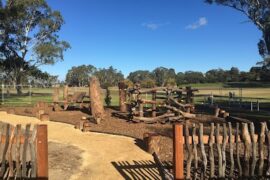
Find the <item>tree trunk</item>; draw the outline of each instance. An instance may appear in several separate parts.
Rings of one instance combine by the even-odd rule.
[[[91,105],[91,112],[93,116],[95,119],[99,118],[104,119],[105,117],[105,111],[103,105],[103,100],[101,98],[101,90],[99,80],[95,77],[91,77],[90,80],[90,85],[89,90]]]
[[[16,87],[17,95],[22,95],[22,91],[21,80],[21,76],[19,75],[17,75],[16,80]]]

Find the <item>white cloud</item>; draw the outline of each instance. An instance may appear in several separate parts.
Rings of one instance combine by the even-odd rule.
[[[162,26],[168,25],[170,23],[143,23],[142,26],[148,28],[146,29],[154,30],[152,31],[156,30]]]
[[[186,25],[186,29],[193,30],[195,30],[199,28],[207,25],[208,23],[208,21],[206,17],[200,17],[199,20],[187,26]]]

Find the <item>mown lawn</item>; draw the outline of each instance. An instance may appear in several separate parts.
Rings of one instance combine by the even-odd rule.
[[[212,94],[218,99],[227,100],[229,96],[229,92],[234,92],[237,99],[241,93],[240,89],[242,89],[242,93],[243,101],[255,101],[259,100],[261,102],[270,102],[270,87],[257,87],[251,88],[253,87],[243,88],[234,88],[230,87],[224,88],[226,85],[219,83],[213,83],[211,84],[191,84],[192,87],[200,89],[198,90],[200,91],[194,94],[201,96],[195,98],[195,102],[201,103],[205,98],[202,96],[208,96]],[[35,104],[39,101],[52,102],[53,88],[24,88],[23,91],[23,95],[19,96],[16,95],[16,91],[13,89],[9,89],[9,96],[6,89],[4,90],[3,95],[4,98],[2,103],[2,97],[0,94],[0,102],[5,106],[31,106]],[[119,104],[118,93],[118,87],[112,87],[108,89],[110,89],[112,106],[116,106]],[[69,95],[79,91],[83,92],[87,92],[87,96],[89,93],[89,87],[73,87],[69,89]],[[63,88],[60,88],[60,99],[64,98],[63,97]],[[151,99],[151,94],[145,95],[144,99]],[[105,99],[105,89],[102,92],[102,98]],[[181,87],[187,86],[186,84]]]

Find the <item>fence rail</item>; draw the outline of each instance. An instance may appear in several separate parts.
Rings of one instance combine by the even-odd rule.
[[[47,125],[34,125],[31,130],[31,124],[27,124],[24,129],[20,124],[14,126],[6,123],[0,122],[0,137],[1,142],[0,145],[0,178],[3,179],[23,178],[26,179],[48,179],[48,154],[47,131]]]
[[[256,131],[253,123],[248,124],[243,122],[240,129],[239,123],[234,124],[234,128],[230,122],[222,125],[211,123],[211,125],[208,129],[208,133],[204,134],[204,128],[203,124],[195,125],[194,123],[191,128],[187,125],[174,125],[174,175],[175,179],[196,179],[200,177],[204,179],[209,178],[250,178],[269,177],[270,173],[270,132],[267,127],[266,123],[261,123],[261,126]]]

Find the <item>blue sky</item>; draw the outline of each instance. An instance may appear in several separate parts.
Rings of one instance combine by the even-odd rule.
[[[67,72],[72,66],[76,66],[84,64],[91,64],[99,68],[112,66],[120,70],[126,76],[131,72],[139,69],[148,70],[152,70],[156,67],[162,66],[170,68],[174,68],[177,72],[190,70],[206,72],[207,70],[215,68],[221,68],[228,69],[233,66],[237,66],[241,70],[248,70],[261,59],[258,54],[257,43],[262,34],[252,22],[247,22],[247,18],[240,13],[232,9],[221,6],[211,5],[206,4],[201,0],[75,0],[56,0],[48,0],[49,5],[54,9],[61,11],[65,20],[65,24],[59,34],[61,38],[67,41],[71,44],[72,48],[65,53],[65,60],[53,66],[43,66],[42,69],[52,74],[57,75],[63,80]]]

